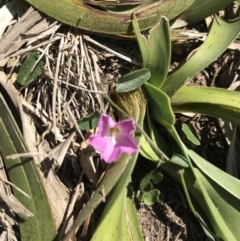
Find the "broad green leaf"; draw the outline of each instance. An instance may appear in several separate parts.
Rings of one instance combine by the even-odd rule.
[[[214,204],[222,218],[222,220],[218,219],[213,219],[211,222],[214,227],[215,222],[224,222],[226,226],[227,226],[234,237],[230,240],[239,240],[240,234],[240,230],[236,227],[238,227],[238,221],[240,217],[239,207],[240,203],[240,193],[239,189],[240,181],[237,179],[222,171],[205,160],[195,153],[191,151],[188,151],[191,157],[199,169],[199,175]],[[224,240],[229,240],[229,237],[226,234],[228,230],[223,228],[222,232],[226,232]]]
[[[141,191],[149,191],[151,190],[153,186],[152,184],[157,184],[161,181],[163,176],[162,175],[158,170],[152,170],[152,171],[143,177],[140,183],[140,187],[139,185]]]
[[[148,101],[148,105],[154,118],[164,126],[170,128],[174,125],[175,119],[174,115],[171,109],[169,97],[163,92],[149,83],[145,83],[144,86],[148,95],[149,100]]]
[[[239,230],[235,227],[237,227],[240,214],[239,211],[240,200],[239,190],[235,193],[238,195],[238,199],[231,193],[237,188],[239,187],[240,181],[235,179],[236,183],[232,182],[233,177],[221,171],[192,151],[188,151],[195,164],[198,163],[198,168],[204,162],[204,170],[201,166],[201,171],[197,168],[194,168],[194,177],[190,168],[186,168],[179,171],[179,168],[169,162],[164,162],[161,167],[166,171],[174,178],[180,182],[182,178],[179,174],[182,172],[187,190],[191,193],[191,199],[191,203],[199,216],[199,220],[202,225],[205,223],[210,230],[211,234],[220,237],[224,240],[238,240],[239,234]],[[224,187],[223,189],[221,184],[213,181],[213,180],[221,179]],[[235,187],[231,189],[231,192],[227,192],[230,185],[235,185]],[[205,168],[209,174],[212,177],[210,178],[205,174]],[[227,186],[224,186],[225,181]]]
[[[209,16],[217,13],[218,11],[223,9],[233,2],[233,0],[205,0],[197,1],[197,0],[179,16],[179,20],[180,19],[188,23],[195,23],[199,21],[204,19]]]
[[[152,189],[154,190],[151,190],[147,192],[143,192],[141,196],[142,201],[147,205],[149,205],[149,206],[155,203],[158,203],[159,201],[160,191],[156,189]]]
[[[218,88],[198,87],[189,87],[183,86],[172,96],[171,101],[172,108],[175,113],[188,112],[198,113],[226,119],[234,122],[240,125],[240,120],[239,116],[240,112],[240,101],[239,103],[240,92],[223,89]]]
[[[107,199],[107,202],[96,229],[92,237],[91,236],[91,241],[116,241],[121,240],[121,238],[123,234],[123,227],[125,220],[125,209],[127,193],[127,189],[125,188],[118,196],[116,200],[112,198],[111,199],[112,194],[111,196],[110,194],[110,199]]]
[[[123,5],[118,5],[116,1],[106,1],[108,2],[112,2],[113,5],[115,2],[115,6],[111,6],[105,5],[107,6],[101,6],[101,8],[110,13],[115,14],[131,14],[131,13],[139,8],[139,5],[127,5],[121,6]]]
[[[17,81],[20,85],[25,86],[36,80],[37,76],[42,72],[42,68],[44,64],[44,61],[42,60],[38,61],[38,56],[36,52],[29,52],[28,56],[27,57],[24,62],[20,68],[19,73],[18,71]]]
[[[210,227],[205,227],[211,235],[217,234],[216,235],[226,241],[230,236],[230,240],[235,240],[234,235],[232,231],[227,224],[224,219],[219,213],[218,209],[215,205],[213,200],[211,198],[212,193],[207,190],[204,182],[205,178],[202,178],[201,174],[198,169],[194,167],[191,160],[188,155],[188,150],[181,140],[179,136],[174,127],[170,127],[172,128],[168,128],[168,131],[179,146],[182,152],[178,157],[179,160],[183,155],[183,162],[186,158],[186,161],[190,168],[183,168],[179,165],[173,165],[170,161],[164,162],[161,166],[171,175],[176,178],[182,183],[185,194],[189,204],[192,211],[199,220],[203,226],[207,221],[212,224],[213,230],[211,231]],[[200,214],[196,210],[198,207],[193,206],[192,197],[190,196],[190,192],[192,194],[204,211],[207,218],[203,223],[198,216]],[[201,217],[203,220],[204,218],[202,215]]]
[[[92,113],[92,114],[77,121],[78,126],[80,130],[87,130],[96,128],[98,125],[98,124],[100,117],[100,113],[96,111]]]
[[[159,157],[158,156],[155,152],[151,146],[147,141],[144,136],[142,136],[140,144],[140,151],[141,155],[147,159],[156,162],[154,161],[158,162],[159,161]]]
[[[151,5],[146,8],[144,4],[137,9],[137,12],[133,9],[132,13],[123,14],[119,14],[109,13],[100,9],[96,7],[90,6],[86,4],[84,0],[63,0],[56,2],[56,0],[48,0],[47,5],[45,0],[25,0],[29,3],[42,12],[61,22],[78,28],[87,30],[95,33],[114,34],[133,34],[132,21],[132,15],[134,11],[138,20],[139,18],[139,24],[141,31],[148,29],[155,25],[161,16],[165,16],[169,19],[172,19],[176,17],[191,5],[195,0],[178,0],[158,1],[154,1]]]
[[[123,178],[120,179],[116,187],[110,195],[108,199],[96,230],[90,241],[117,241],[122,240],[126,241],[135,240],[143,241],[142,233],[141,232],[137,217],[136,212],[134,201],[131,188],[130,175],[127,180]],[[122,190],[119,194],[119,187]],[[122,185],[123,182],[128,185]]]
[[[186,136],[189,141],[193,144],[198,146],[199,145],[201,144],[199,140],[197,138],[193,133],[189,126],[187,124],[183,123],[182,126],[182,130]]]
[[[142,234],[140,226],[137,215],[135,204],[133,196],[128,191],[128,194],[126,200],[126,212],[125,218],[126,222],[124,222],[124,226],[123,229],[124,231],[122,240],[127,241],[134,241],[132,240],[144,241],[143,234]]]
[[[240,18],[226,22],[222,20],[216,16],[214,20],[209,34],[204,42],[193,56],[188,59],[186,63],[180,68],[168,77],[164,83],[161,89],[168,95],[172,97],[184,83],[187,79],[192,77],[203,69],[217,58],[220,54],[224,52],[227,48],[236,38],[239,34],[240,30]]]
[[[158,147],[160,149],[169,157],[172,153],[171,148],[167,142],[166,141],[161,134],[159,130],[152,119],[151,120],[150,115],[148,111],[147,112],[147,118],[145,118],[144,125],[144,129],[149,135],[153,141]]]
[[[18,190],[13,189],[14,196],[30,211],[34,214],[34,217],[30,218],[25,221],[22,220],[19,224],[21,236],[21,240],[30,240],[37,241],[54,240],[56,233],[56,231],[53,218],[44,188],[41,183],[41,179],[39,175],[33,159],[28,157],[16,158],[7,160],[6,156],[19,153],[27,153],[28,151],[21,133],[9,109],[1,94],[0,96],[0,111],[2,114],[0,120],[0,151],[3,158],[10,181],[23,191],[29,195],[30,199],[17,191]],[[25,216],[20,218],[26,218]]]
[[[177,154],[173,154],[173,155],[169,161],[169,163],[171,163],[175,165],[177,165],[183,168],[188,168],[189,166],[186,160],[184,160],[184,157],[180,155]]]
[[[160,172],[155,170],[152,175],[151,179],[154,185],[155,183],[155,185],[162,181],[163,177],[162,173]]]
[[[217,188],[216,186],[215,191],[215,193],[210,193],[207,189],[206,186],[210,184],[211,182],[210,181],[205,179],[205,176],[201,176],[201,175],[198,169],[196,169],[195,172],[195,176],[202,195],[198,197],[200,198],[198,200],[204,208],[205,213],[208,217],[217,237],[219,237],[223,240],[236,240],[234,236],[234,234],[231,229],[233,227],[229,227],[229,222],[226,222],[226,217],[221,215],[221,214],[218,209],[225,209],[227,205],[221,206],[216,206],[216,198],[223,198],[220,196],[214,196],[214,194],[216,194]]]
[[[144,83],[150,79],[151,74],[149,70],[150,69],[144,68],[143,69],[137,70],[133,72],[119,78],[118,78],[117,82],[116,91],[118,93],[124,92],[128,92],[136,89],[142,85]]]
[[[164,138],[163,138],[158,129],[155,125],[148,112],[147,110],[147,118],[145,118],[144,123],[144,130],[151,138],[153,142],[165,155],[169,157],[172,153],[171,148]],[[159,162],[159,157],[155,152],[152,147],[143,136],[141,140],[140,147],[140,151],[141,155],[145,157],[145,158],[154,162]]]
[[[150,30],[149,34],[148,39],[140,33],[140,31],[137,20],[133,18],[133,25],[136,36],[141,53],[143,65],[144,68],[148,68],[151,72],[151,77],[149,83],[153,85],[158,88],[162,86],[166,78],[168,71],[170,62],[171,54],[171,43],[168,20],[164,17],[161,17],[159,22]]]
[[[141,181],[140,184],[140,186],[139,187],[141,191],[150,191],[152,188],[153,187],[151,181],[152,176],[153,172],[152,170],[151,172],[144,176]]]
[[[196,165],[203,174],[206,175],[216,183],[224,189],[233,196],[235,196],[239,201],[240,203],[240,191],[239,187],[240,181],[234,177],[221,170],[205,160],[194,152],[188,149],[188,153]]]

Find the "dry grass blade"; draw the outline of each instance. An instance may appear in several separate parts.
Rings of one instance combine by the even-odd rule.
[[[9,23],[13,18],[15,14],[16,16],[17,11],[16,6],[16,0],[12,1],[11,1],[5,5],[0,9],[0,20],[1,24],[0,29],[0,38],[4,32],[6,28],[9,24]]]
[[[113,50],[105,46],[94,40],[88,36],[83,36],[83,38],[89,42],[90,42],[96,45],[104,50],[105,50],[110,53],[114,54],[116,56],[137,66],[141,66],[143,65],[139,62],[135,60],[130,57],[127,57],[127,53],[120,53]]]
[[[24,33],[32,27],[35,23],[39,21],[42,17],[39,13],[35,11],[34,12],[32,8],[19,20],[19,22],[15,24],[11,31],[8,31],[4,38],[1,38],[0,42],[1,50],[0,48],[1,59],[5,58],[9,53],[11,53],[22,46],[24,42],[12,45],[12,43],[18,40],[19,40],[21,33]],[[7,59],[1,61],[1,66],[5,65]]]

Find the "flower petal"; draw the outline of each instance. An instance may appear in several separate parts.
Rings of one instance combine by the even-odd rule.
[[[110,163],[117,160],[122,153],[120,147],[118,147],[111,145],[111,144],[110,140],[109,142],[106,148],[105,148],[103,152],[101,152],[101,156],[104,160],[105,162]]]
[[[93,146],[94,148],[100,152],[104,151],[104,149],[106,149],[108,142],[107,138],[103,138],[98,132],[97,134],[91,135],[89,139],[89,144]]]
[[[120,149],[119,147],[115,147],[115,143],[110,136],[102,137],[99,133],[97,134],[91,135],[89,139],[89,144],[93,146],[95,149],[99,151],[101,156],[104,160],[105,162],[109,163],[115,161],[121,154]]]
[[[89,142],[95,149],[99,151],[101,156],[105,162],[109,163],[117,160],[122,153],[132,154],[138,150],[138,146],[135,140],[131,135],[135,129],[135,124],[132,119],[124,120],[117,123],[114,122],[111,117],[103,113],[99,121],[99,125],[98,132],[95,134],[90,136]]]
[[[134,138],[124,133],[122,133],[122,134],[117,140],[117,144],[116,142],[115,148],[119,147],[122,153],[126,153],[131,154],[134,152],[136,152],[139,148]]]
[[[133,120],[134,119],[129,119],[121,121],[117,123],[116,122],[116,126],[120,128],[122,132],[127,133],[125,134],[131,135],[135,129],[135,124]]]
[[[115,127],[116,123],[113,121],[111,117],[105,114],[102,114],[99,121],[98,126],[98,134],[99,132],[101,136],[105,136],[109,129],[110,128],[111,128]]]

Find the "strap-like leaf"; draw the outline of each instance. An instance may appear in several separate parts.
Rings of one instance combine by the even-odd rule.
[[[166,79],[161,89],[171,97],[184,83],[187,79],[192,77],[203,69],[208,65],[214,61],[220,54],[224,52],[227,48],[235,39],[239,35],[240,29],[240,18],[227,22],[222,20],[216,16],[213,22],[211,30],[204,43],[200,47],[194,55],[189,59],[187,61],[184,65]]]
[[[56,231],[53,218],[43,186],[41,184],[41,180],[33,159],[26,157],[11,159],[7,160],[6,156],[19,153],[24,153],[28,152],[21,133],[6,103],[0,94],[0,111],[1,115],[0,122],[0,151],[3,158],[10,181],[30,196],[30,199],[14,189],[13,190],[15,196],[30,212],[34,214],[34,217],[27,219],[29,220],[19,222],[21,236],[21,240],[29,240],[38,241],[53,240],[56,234]]]

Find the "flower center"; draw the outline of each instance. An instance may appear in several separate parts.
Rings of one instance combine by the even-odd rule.
[[[109,135],[113,137],[113,138],[117,138],[120,134],[121,132],[120,128],[116,126],[116,127],[109,128]]]
[[[118,127],[111,127],[113,128],[109,128],[108,132],[108,136],[109,136],[112,143],[112,145],[113,145],[115,146],[117,142],[118,137],[121,135],[121,129]]]

